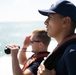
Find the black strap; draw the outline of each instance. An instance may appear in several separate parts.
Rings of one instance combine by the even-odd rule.
[[[53,70],[51,69],[55,68],[56,65],[59,59],[60,59],[64,52],[67,47],[68,46],[72,44],[76,44],[76,38],[72,38],[74,39],[70,39],[70,42],[69,40],[65,42],[57,48],[55,52],[54,52],[48,56],[44,63],[45,67],[49,70]]]

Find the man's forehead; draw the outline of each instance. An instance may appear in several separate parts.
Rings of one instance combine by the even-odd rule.
[[[58,16],[60,15],[56,13],[51,14],[53,13],[47,15],[49,16],[47,17]]]

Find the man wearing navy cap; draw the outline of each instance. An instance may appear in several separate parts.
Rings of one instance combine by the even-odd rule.
[[[72,3],[69,1],[65,0],[61,1],[62,0],[58,1],[57,0],[56,4],[54,4],[49,8],[51,9],[45,10],[38,10],[40,14],[41,14],[48,17],[44,23],[45,23],[47,30],[48,34],[47,32],[48,36],[55,38],[58,43],[57,47],[55,49],[52,54],[49,54],[49,55],[44,62],[42,62],[38,69],[37,75],[76,75],[76,36],[75,32],[76,24],[76,6]]]

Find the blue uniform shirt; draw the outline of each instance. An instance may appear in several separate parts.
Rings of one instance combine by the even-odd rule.
[[[27,68],[28,69],[35,75],[37,75],[37,71],[40,64],[44,59],[44,57],[39,57],[41,58],[37,58],[34,62],[30,64]],[[37,54],[41,54],[45,53],[49,54],[49,52],[40,52]]]
[[[56,66],[56,69],[57,75],[76,75],[76,44],[72,44],[68,46],[64,52],[62,56],[58,62]]]

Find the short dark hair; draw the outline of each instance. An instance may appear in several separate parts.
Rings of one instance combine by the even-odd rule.
[[[39,30],[34,30],[32,33],[37,35],[37,37],[40,41],[44,43],[45,46],[48,46],[51,40],[51,38],[47,35],[47,31],[44,29],[37,29]]]

